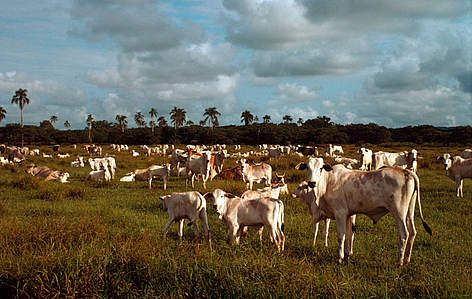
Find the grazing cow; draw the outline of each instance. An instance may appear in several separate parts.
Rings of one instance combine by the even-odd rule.
[[[215,189],[211,194],[214,200],[214,204],[220,219],[224,222],[228,229],[228,244],[238,244],[242,231],[245,226],[266,226],[269,230],[271,238],[274,242],[279,252],[284,250],[285,237],[283,231],[283,205],[282,201],[270,198],[250,199],[244,200],[220,189]]]
[[[411,252],[416,234],[414,222],[414,210],[416,202],[418,202],[421,220],[426,231],[432,235],[431,230],[424,220],[421,207],[419,178],[414,172],[396,167],[388,167],[375,171],[366,172],[346,169],[343,165],[337,165],[333,167],[324,164],[322,158],[315,163],[299,164],[299,169],[308,168],[310,175],[310,181],[301,183],[294,194],[300,196],[309,192],[314,195],[311,204],[314,223],[326,218],[336,219],[338,238],[339,263],[351,253],[353,236],[351,215],[364,214],[370,217],[375,223],[388,212],[392,213],[396,221],[399,232],[399,253],[398,266],[410,263]]]
[[[42,153],[43,158],[52,158],[52,155],[44,153]]]
[[[466,149],[461,153],[461,157],[465,159],[469,159],[472,158],[472,149]]]
[[[187,172],[186,181],[186,187],[188,184],[188,179],[191,174],[191,180],[192,188],[194,188],[195,175],[201,175],[204,189],[206,189],[206,182],[210,175],[211,165],[210,167],[211,152],[206,151],[199,154],[193,154],[188,157],[186,164],[186,174]]]
[[[269,164],[263,163],[256,164],[250,165],[245,158],[241,158],[237,163],[241,165],[242,178],[244,182],[248,181],[248,189],[252,190],[253,182],[260,183],[264,178],[266,185],[270,186],[272,178],[272,168]]]
[[[139,152],[138,152],[133,149],[132,152],[132,156],[134,157],[138,157],[140,155]]]
[[[149,189],[153,188],[152,187],[152,182],[153,178],[160,177],[163,179],[163,189],[166,190],[167,183],[168,177],[170,174],[170,164],[165,164],[167,165],[152,165],[145,169],[137,169],[133,172],[135,181],[148,181]]]
[[[335,152],[337,152],[341,154],[345,154],[344,153],[342,146],[338,145],[335,145],[329,144],[326,152],[329,157],[335,157]]]
[[[345,167],[349,169],[353,169],[353,165],[354,165],[358,164],[358,160],[350,158],[342,157],[335,157],[335,159],[334,159],[336,163],[340,163],[344,165]]]
[[[318,154],[318,152],[317,147],[305,146],[300,146],[297,148],[297,152],[300,153],[305,156],[317,156]]]
[[[66,153],[67,154],[59,154],[61,153],[57,154],[58,158],[61,158],[62,159],[70,157],[70,154]]]
[[[456,197],[463,197],[463,180],[466,178],[472,178],[472,159],[463,159],[462,157],[458,156],[451,158],[449,154],[444,154],[440,159],[444,160],[444,166],[446,171],[446,175],[452,180],[456,182]]]
[[[34,149],[32,150],[31,150],[29,154],[32,156],[38,155],[39,157],[40,153],[40,150],[38,149]]]
[[[222,170],[222,171],[219,175],[221,178],[229,180],[237,180],[242,178],[241,166],[237,166],[230,169],[228,169]]]
[[[374,153],[374,157],[375,167],[374,169],[377,170],[385,166],[398,166],[404,168],[408,168],[412,169],[416,172],[416,163],[417,157],[417,151],[414,149],[409,152],[407,151],[397,153],[385,152],[381,151]]]
[[[3,165],[1,166],[9,164],[13,164],[14,163],[7,160],[9,159],[7,159],[2,156],[0,156],[0,165]]]
[[[362,165],[360,169],[361,170],[365,171],[369,171],[372,170],[372,161],[373,155],[372,150],[361,147],[363,148],[360,148],[359,152],[362,156]]]
[[[170,161],[172,168],[175,167],[177,174],[181,164],[184,165],[185,165],[187,161],[188,155],[186,151],[181,149],[174,149],[171,154],[170,157]]]
[[[183,227],[184,219],[188,219],[194,226],[197,237],[199,236],[199,230],[197,222],[198,218],[202,223],[205,235],[211,251],[211,242],[206,209],[206,200],[199,192],[193,191],[188,192],[174,193],[173,194],[160,197],[163,202],[164,208],[167,209],[169,216],[168,220],[165,225],[163,231],[164,238],[165,240],[170,225],[174,222],[178,222],[179,226],[178,235],[181,243],[182,242],[183,232]]]
[[[86,181],[90,180],[93,181],[102,181],[102,179],[108,182],[111,180],[111,175],[109,170],[107,166],[101,165],[101,169],[99,170],[93,170],[90,172],[89,173],[86,178]]]
[[[26,169],[26,173],[31,174],[31,175],[45,180],[46,181],[52,181],[52,180],[61,182],[62,183],[68,183],[67,179],[68,179],[69,175],[70,174],[66,172],[64,173],[60,171],[51,169],[46,166],[37,166],[33,164],[29,164]]]
[[[15,146],[11,147],[7,147],[6,149],[7,153],[7,157],[10,162],[19,162],[25,160],[25,155],[20,148],[19,148]]]
[[[120,179],[119,181],[122,182],[134,182],[135,180],[135,174],[133,173],[129,173],[127,174],[121,178]]]

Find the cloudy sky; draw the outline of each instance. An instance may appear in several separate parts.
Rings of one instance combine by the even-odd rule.
[[[0,0],[0,103],[7,111],[7,117],[1,124],[18,122],[18,108],[9,102],[17,88],[28,88],[31,103],[25,109],[25,123],[36,124],[52,115],[59,116],[58,128],[68,119],[74,128],[84,128],[87,114],[93,114],[94,118],[113,121],[116,114],[128,115],[130,125],[134,126],[133,116],[138,110],[147,116],[151,106],[168,118],[172,106],[184,108],[189,119],[198,124],[205,108],[215,106],[222,114],[220,124],[239,124],[241,112],[247,109],[257,116],[270,115],[273,122],[280,122],[283,115],[291,115],[294,120],[326,115],[338,123],[366,123],[373,122],[392,127],[422,124],[442,126],[472,125],[472,0],[375,0],[203,0],[169,1],[159,0]]]

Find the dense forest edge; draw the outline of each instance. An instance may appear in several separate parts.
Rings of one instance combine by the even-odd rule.
[[[314,119],[310,119],[299,125],[292,123],[275,124],[271,123],[256,123],[238,126],[234,125],[215,127],[206,127],[198,125],[192,125],[176,128],[168,126],[156,127],[153,133],[150,127],[128,128],[123,131],[116,123],[112,123],[105,120],[94,121],[92,125],[91,138],[94,143],[101,144],[113,143],[134,145],[139,144],[156,144],[173,143],[196,144],[238,144],[251,145],[264,144],[321,144],[331,143],[346,144],[382,144],[392,142],[408,142],[418,144],[434,144],[446,146],[453,144],[472,144],[472,126],[443,127],[440,128],[428,125],[410,126],[399,128],[389,128],[372,123],[368,124],[350,124],[344,125],[332,123],[328,117],[318,117]],[[81,130],[57,130],[47,121],[43,121],[39,126],[25,125],[23,129],[25,144],[38,145],[88,143],[88,127]],[[0,127],[0,142],[10,144],[21,144],[21,126],[17,124],[8,124],[4,127]]]

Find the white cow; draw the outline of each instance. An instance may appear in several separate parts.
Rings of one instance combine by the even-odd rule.
[[[375,170],[382,168],[384,166],[398,166],[406,169],[407,168],[411,169],[416,172],[416,163],[412,163],[417,161],[417,152],[414,148],[409,152],[407,151],[395,153],[381,151],[374,153]]]
[[[133,172],[134,176],[134,180],[139,181],[148,181],[149,190],[150,189],[152,188],[152,182],[153,178],[159,177],[163,179],[163,189],[166,190],[167,182],[168,178],[170,174],[170,164],[165,164],[167,165],[152,165],[145,169],[137,169]]]
[[[187,172],[186,181],[186,187],[188,184],[188,179],[191,175],[191,180],[192,188],[194,188],[195,175],[199,175],[202,177],[203,185],[204,189],[206,189],[206,181],[209,179],[211,167],[210,165],[211,153],[212,152],[206,151],[199,154],[195,154],[189,155],[186,164],[186,174]]]
[[[463,180],[466,178],[472,178],[472,159],[463,159],[462,157],[458,156],[451,158],[449,154],[444,154],[441,159],[443,159],[446,172],[446,174],[451,180],[455,181],[456,185],[456,193],[457,197],[463,197]]]
[[[467,159],[472,158],[472,149],[466,149],[461,153],[461,157],[465,159]]]
[[[228,228],[228,244],[238,244],[243,228],[247,226],[267,226],[271,237],[274,242],[279,252],[284,250],[285,237],[283,231],[283,203],[279,200],[269,198],[251,199],[244,200],[220,189],[215,189],[212,194],[217,212],[220,218]]]
[[[86,180],[96,181],[100,181],[104,180],[108,183],[111,179],[111,175],[108,169],[108,167],[103,167],[99,170],[93,170],[87,175]]]
[[[342,146],[338,145],[335,145],[329,144],[327,150],[327,155],[330,157],[335,157],[336,154],[335,153],[337,152],[341,154],[345,154],[344,153]]]
[[[241,158],[237,163],[241,165],[242,169],[242,178],[244,182],[248,181],[247,188],[252,190],[253,182],[260,183],[264,178],[266,185],[270,186],[272,178],[272,169],[271,165],[264,163],[255,164],[251,165],[245,158]]]
[[[133,173],[129,173],[125,175],[126,176],[121,177],[119,181],[122,182],[134,182],[135,180],[135,174]]]
[[[353,233],[351,216],[357,214],[364,214],[370,217],[375,223],[382,217],[388,213],[392,213],[396,221],[399,232],[399,253],[398,266],[410,263],[411,252],[416,234],[414,222],[414,210],[416,202],[418,202],[421,220],[426,231],[432,235],[431,230],[424,220],[422,213],[420,198],[420,187],[419,178],[414,172],[397,167],[387,167],[376,171],[366,172],[346,169],[343,165],[337,165],[332,168],[321,159],[310,163],[300,165],[299,169],[308,168],[310,176],[310,181],[301,183],[293,194],[297,196],[309,193],[314,194],[314,199],[311,203],[314,222],[327,218],[336,219],[338,238],[339,263],[351,253]]]
[[[83,167],[85,166],[83,157],[82,156],[78,156],[77,159],[71,162],[71,167]]]
[[[196,222],[199,218],[202,223],[205,235],[211,250],[211,240],[209,230],[206,208],[206,200],[199,192],[193,191],[188,192],[174,193],[173,194],[160,197],[163,202],[164,208],[167,209],[169,216],[168,220],[165,225],[163,231],[164,237],[165,239],[170,225],[174,222],[179,222],[179,228],[178,235],[181,243],[182,242],[183,232],[183,227],[184,219],[188,219],[194,226],[197,237],[199,236],[198,224]]]
[[[372,164],[373,154],[372,150],[363,147],[361,148],[360,148],[359,152],[362,156],[362,165],[360,169],[361,170],[365,171],[369,171],[372,170]]]

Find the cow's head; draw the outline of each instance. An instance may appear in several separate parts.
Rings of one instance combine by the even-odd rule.
[[[450,154],[446,153],[447,154],[443,154],[443,156],[439,156],[438,155],[437,160],[442,160],[443,162],[444,167],[446,171],[452,166],[452,163],[453,161]]]
[[[411,162],[416,161],[418,157],[417,150],[413,149],[409,152],[408,153],[408,158]]]
[[[240,165],[240,167],[243,174],[246,170],[248,166],[248,163],[246,159],[245,158],[241,158],[241,159],[236,162]]]
[[[219,189],[215,189],[212,193],[210,193],[213,198],[213,205],[216,209],[220,219],[222,219],[224,214],[226,213],[226,203],[228,199],[236,197],[235,195],[228,193],[223,190]]]
[[[323,158],[316,158],[310,157],[307,163],[302,163],[298,164],[295,168],[301,170],[307,169],[308,171],[308,186],[312,188],[314,188],[321,177],[321,174],[323,170],[327,171],[331,171],[332,167],[328,164],[324,164]]]
[[[163,203],[163,208],[166,209],[167,209],[167,203],[171,196],[172,195],[163,195],[165,196],[161,196],[160,198]]]

